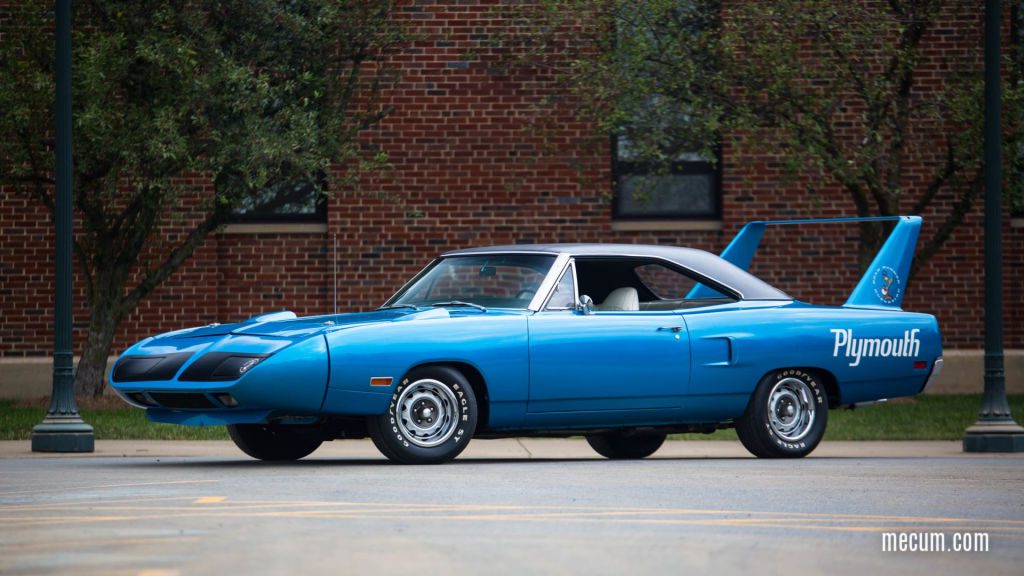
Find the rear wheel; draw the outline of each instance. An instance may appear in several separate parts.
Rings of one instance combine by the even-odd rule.
[[[659,449],[666,439],[666,435],[662,433],[622,431],[587,435],[586,440],[594,450],[604,457],[611,459],[641,459],[651,455]]]
[[[270,424],[240,424],[227,426],[231,438],[242,451],[253,458],[270,461],[279,461],[298,460],[314,452],[323,443],[323,437],[316,431],[299,427]]]
[[[754,455],[763,458],[796,458],[805,456],[814,450],[823,437],[826,428],[828,413],[828,403],[824,388],[820,381],[811,374],[801,369],[786,369],[776,371],[766,376],[760,383],[752,396],[745,412],[736,422],[736,431],[743,445]]]
[[[457,369],[441,366],[429,366],[411,370],[395,389],[385,414],[368,418],[368,429],[373,442],[386,457],[395,462],[407,464],[436,464],[450,461],[464,450],[471,438],[477,424],[478,409],[474,392],[465,377]]]

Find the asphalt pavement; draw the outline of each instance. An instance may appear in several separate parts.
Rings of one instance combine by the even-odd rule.
[[[332,442],[299,463],[263,463],[249,459],[225,442],[98,442],[94,456],[32,456],[26,442],[0,442],[0,574],[144,574],[148,576],[184,574],[672,574],[695,573],[741,574],[1020,574],[1024,561],[1024,458],[1020,455],[966,455],[950,442],[825,443],[807,460],[753,460],[734,442],[670,442],[651,459],[625,462],[599,459],[582,440],[478,440],[454,463],[438,466],[403,467],[386,462],[367,441]],[[884,552],[883,533],[942,533],[949,546],[955,534],[988,534],[988,552]]]

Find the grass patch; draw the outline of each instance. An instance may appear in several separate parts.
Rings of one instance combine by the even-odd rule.
[[[144,410],[129,406],[118,398],[82,402],[80,408],[84,420],[94,428],[96,439],[101,440],[124,439],[155,440],[228,440],[226,428],[222,426],[187,426],[148,422]],[[30,440],[32,428],[41,422],[46,412],[46,405],[39,401],[22,402],[14,400],[0,400],[0,440]]]
[[[849,410],[842,409],[830,411],[824,440],[958,440],[962,438],[964,430],[976,421],[983,397],[979,395],[928,395],[894,400],[885,404]],[[677,434],[670,438],[684,440],[736,440],[736,434],[733,429],[717,431],[711,434]],[[1012,412],[1018,420],[1024,415],[1024,395],[1009,395],[1009,401]]]
[[[981,395],[929,395],[897,400],[884,405],[853,410],[834,410],[830,412],[825,440],[960,440],[965,428],[974,422],[981,404]],[[97,439],[196,440],[227,440],[228,436],[223,426],[184,426],[148,422],[143,410],[128,406],[116,398],[82,402],[81,409],[84,419],[93,426]],[[0,400],[0,440],[26,440],[30,438],[32,428],[42,420],[46,411],[46,402],[40,401]],[[678,434],[671,437],[680,440],[736,440],[735,430],[718,430],[712,434]],[[1024,395],[1011,395],[1009,399],[1012,411],[1019,420],[1024,415]]]

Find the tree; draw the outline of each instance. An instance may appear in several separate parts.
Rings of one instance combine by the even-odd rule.
[[[935,198],[945,198],[941,224],[925,239],[915,261],[914,272],[939,250],[971,209],[982,188],[981,170],[983,91],[980,57],[976,60],[956,54],[941,64],[949,70],[939,82],[924,86],[918,74],[926,55],[922,40],[944,20],[977,13],[977,2],[966,0],[904,0],[836,2],[832,0],[778,0],[722,2],[715,0],[568,0],[514,8],[521,27],[507,42],[518,49],[520,64],[549,67],[578,104],[578,113],[594,122],[603,133],[627,138],[634,154],[661,165],[688,152],[711,157],[725,137],[775,151],[792,174],[828,174],[844,188],[858,216],[916,214],[940,207]],[[1008,81],[1004,85],[1004,118],[1007,158],[1019,158],[1024,135],[1024,88],[1020,49],[1008,57]],[[861,224],[859,263],[866,268],[885,237],[886,226],[873,222]],[[1006,182],[1011,204],[1020,205],[1024,183],[1014,177]],[[909,188],[911,165],[927,170],[926,183]]]
[[[261,197],[259,191],[288,181],[320,182],[319,174],[332,174],[331,166],[344,166],[346,175],[335,177],[334,188],[353,182],[360,171],[386,162],[386,157],[360,148],[358,133],[387,115],[375,98],[389,74],[382,59],[402,45],[405,32],[393,23],[389,0],[85,0],[75,3],[73,44],[74,150],[75,255],[85,286],[90,314],[89,329],[76,375],[76,394],[101,395],[107,359],[118,324],[155,288],[167,279],[242,202]],[[53,213],[52,174],[53,63],[52,6],[47,0],[29,0],[15,7],[0,48],[0,180],[9,190],[31,195]],[[169,222],[184,228],[185,233],[165,238],[159,231]],[[192,182],[197,176],[209,180],[209,192],[198,189]]]

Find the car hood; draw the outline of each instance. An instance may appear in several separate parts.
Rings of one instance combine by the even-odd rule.
[[[397,308],[376,311],[305,317],[300,318],[290,311],[285,311],[254,317],[242,322],[227,324],[216,324],[157,335],[156,340],[167,338],[181,339],[233,335],[264,336],[293,339],[307,337],[321,332],[348,329],[360,326],[393,322],[445,318],[454,318],[482,314],[476,309],[426,308],[415,310],[408,308]],[[484,314],[498,314],[521,313],[523,311],[498,310],[489,310]]]

